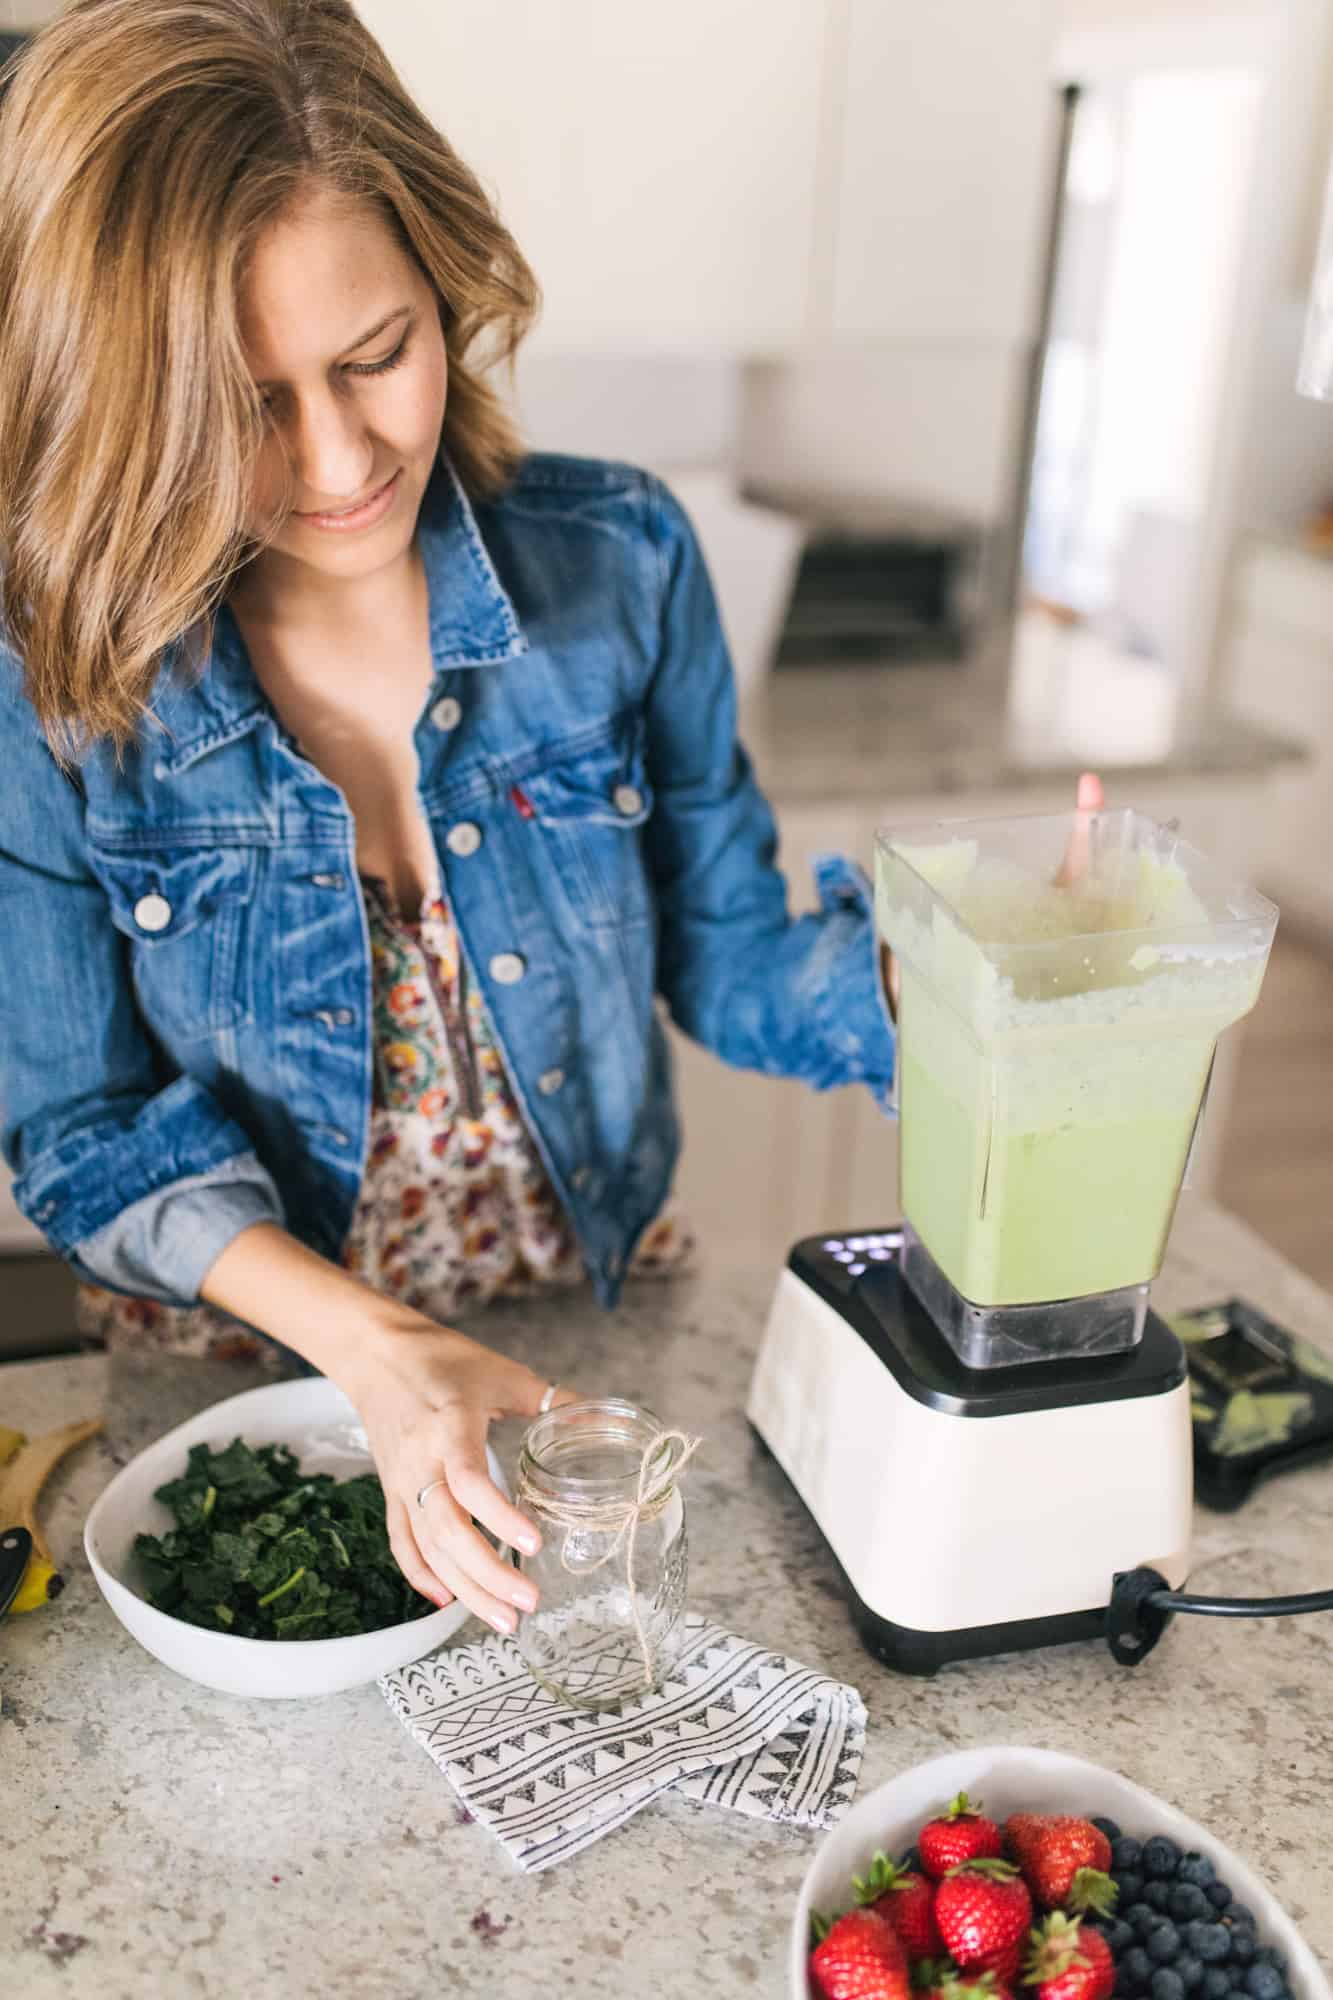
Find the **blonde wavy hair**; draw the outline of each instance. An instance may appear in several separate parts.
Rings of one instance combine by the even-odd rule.
[[[0,616],[38,717],[58,752],[105,737],[121,748],[137,734],[167,648],[181,640],[186,660],[205,659],[215,612],[237,568],[256,548],[244,530],[263,417],[237,326],[239,285],[257,236],[313,184],[376,202],[438,292],[450,371],[443,442],[467,490],[481,498],[502,488],[522,451],[509,415],[485,371],[512,358],[538,307],[537,282],[477,180],[415,104],[348,0],[77,0],[10,63],[0,126]]]

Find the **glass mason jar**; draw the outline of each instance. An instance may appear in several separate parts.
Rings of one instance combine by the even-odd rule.
[[[601,1710],[660,1686],[678,1654],[686,1592],[687,1545],[680,1471],[693,1443],[678,1432],[667,1431],[651,1413],[626,1401],[598,1398],[559,1407],[533,1421],[524,1438],[518,1466],[518,1500],[544,1537],[540,1552],[520,1561],[539,1591],[539,1607],[519,1621],[517,1643],[531,1674],[550,1692],[576,1707]]]

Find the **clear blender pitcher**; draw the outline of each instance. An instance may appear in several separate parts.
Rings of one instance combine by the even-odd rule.
[[[876,845],[876,925],[901,965],[898,1074],[905,1278],[966,1364],[975,1367],[1120,1350],[1139,1339],[1205,1098],[1218,1036],[1255,1004],[1277,921],[1277,909],[1157,822],[1131,811],[926,823],[880,830]],[[1068,854],[1079,854],[1077,878],[1065,884]]]

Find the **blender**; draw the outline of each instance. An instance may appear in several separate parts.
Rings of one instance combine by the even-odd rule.
[[[1198,1135],[1219,1035],[1256,1002],[1278,912],[1166,827],[1134,811],[930,823],[882,830],[876,840],[876,926],[901,967],[897,1076],[902,1220],[799,1242],[779,1279],[750,1391],[747,1414],[814,1516],[843,1570],[860,1633],[874,1654],[900,1670],[928,1673],[950,1661],[1104,1634],[1114,1577],[1147,1564],[1177,1590],[1188,1573],[1192,1491],[1190,1403],[1183,1349],[1147,1301]]]

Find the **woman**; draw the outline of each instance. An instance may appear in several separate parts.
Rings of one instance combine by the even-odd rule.
[[[2,1002],[5,1145],[22,1207],[113,1310],[226,1314],[284,1344],[343,1387],[363,1416],[384,1487],[393,1552],[411,1583],[440,1604],[457,1597],[504,1632],[535,1595],[472,1525],[531,1550],[537,1534],[486,1476],[488,1421],[549,1406],[551,1384],[442,1324],[462,1303],[586,1274],[607,1306],[646,1241],[660,1263],[680,1251],[666,1206],[677,1144],[659,993],[679,1026],[730,1062],[826,1085],[890,1086],[893,1050],[863,876],[837,859],[822,865],[820,914],[790,918],[770,814],[737,743],[730,670],[709,586],[688,522],[661,484],[626,467],[523,453],[484,369],[513,353],[536,308],[534,279],[473,177],[416,108],[346,0],[78,0],[19,60],[0,119],[0,438],[5,784],[0,811],[0,887],[11,953]]]

